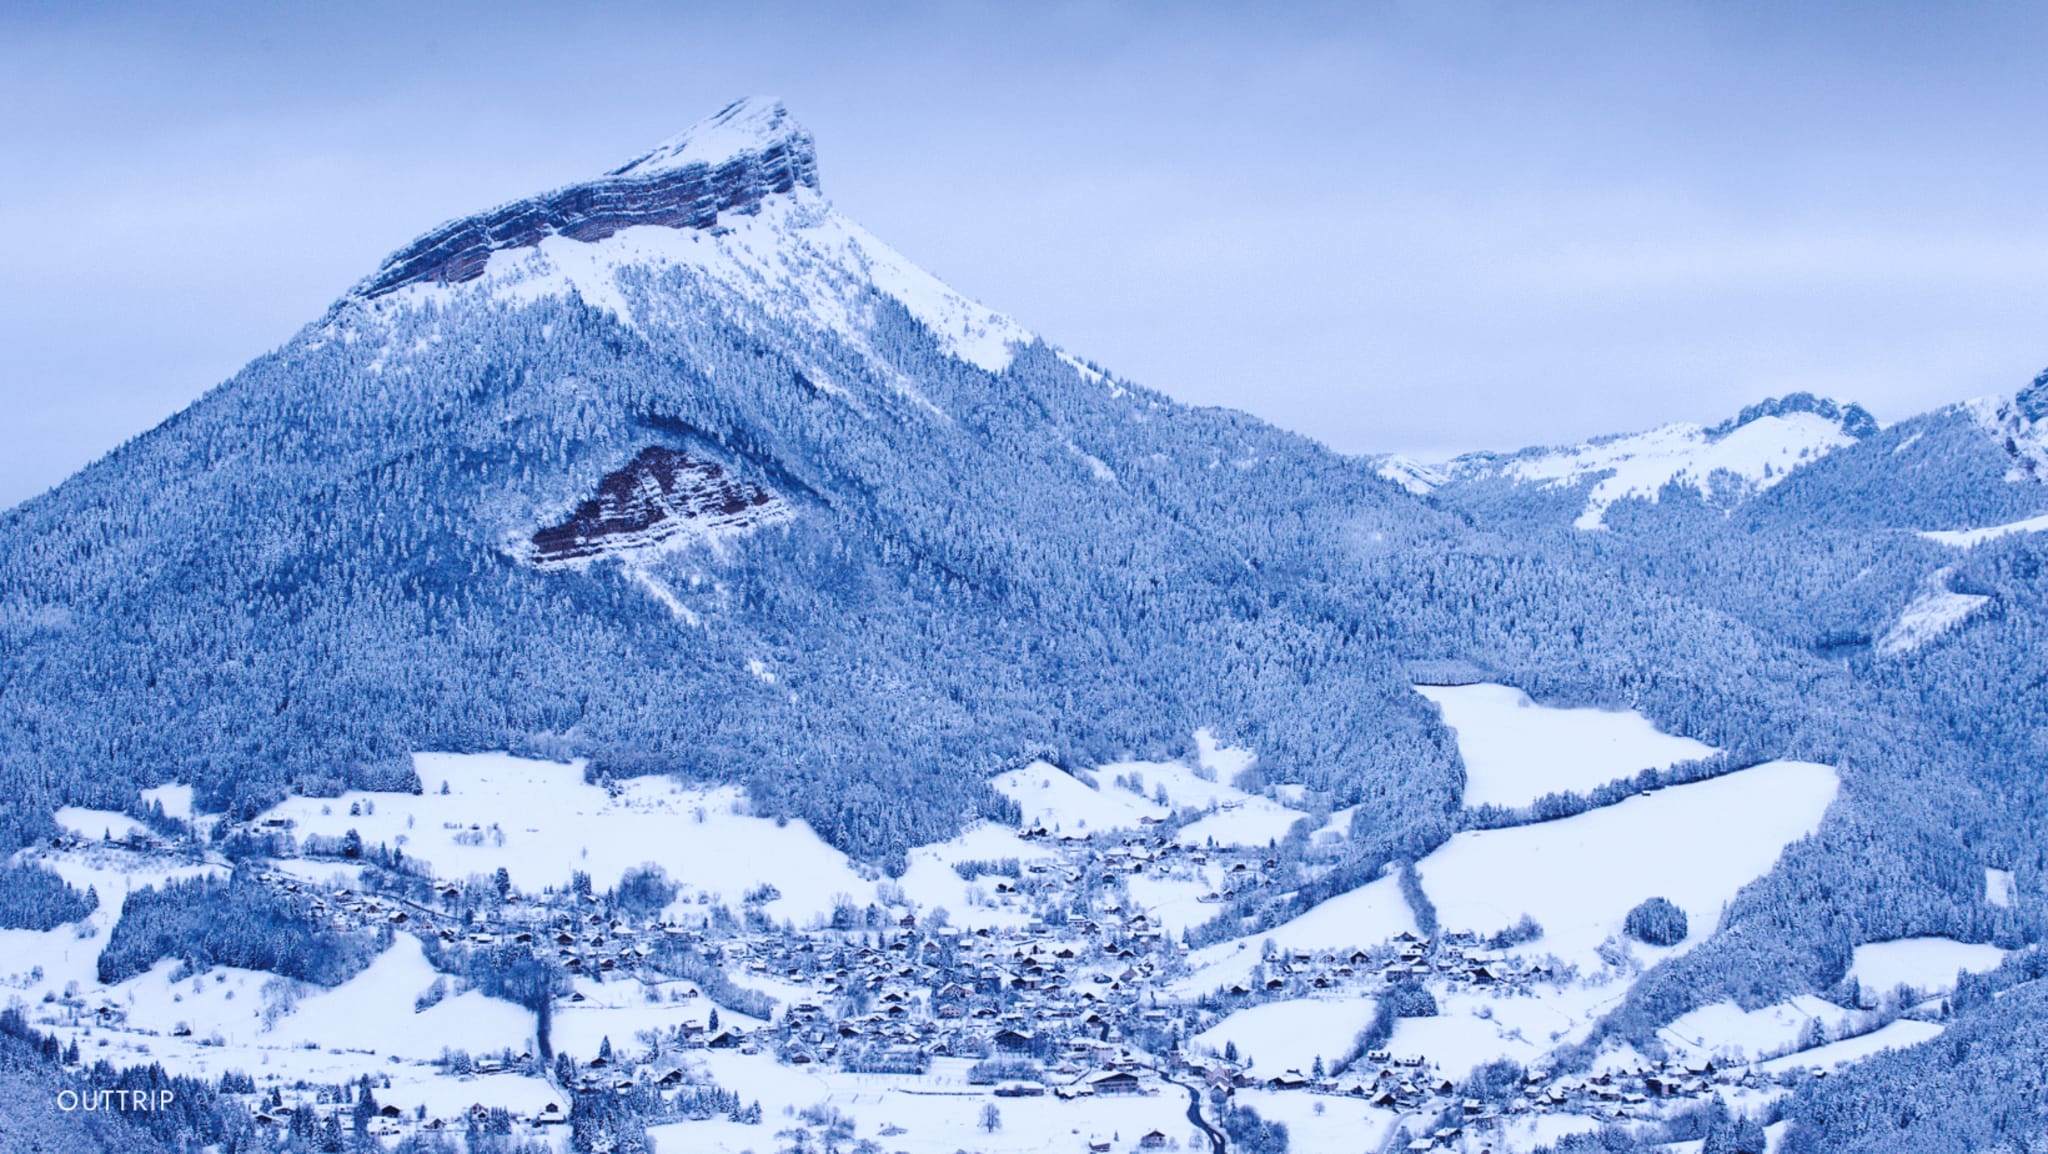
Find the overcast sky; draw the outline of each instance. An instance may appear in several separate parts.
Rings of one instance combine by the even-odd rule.
[[[843,210],[944,279],[1070,349],[1188,402],[1237,406],[1346,450],[1424,454],[1562,442],[1674,420],[1714,421],[1758,397],[1805,389],[1863,401],[1884,419],[2021,385],[2048,360],[2048,5],[1393,4],[1116,6],[908,5],[295,4],[114,6],[9,2],[0,11],[0,220],[0,507],[30,496],[181,407],[310,320],[389,252],[437,222],[611,168],[739,95],[778,94],[817,137],[824,190]]]

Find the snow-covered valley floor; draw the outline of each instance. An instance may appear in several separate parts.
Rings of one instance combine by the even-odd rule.
[[[96,1058],[215,1079],[233,1070],[252,1076],[249,1107],[263,1125],[286,1126],[291,1107],[333,1112],[340,1084],[372,1076],[382,1135],[466,1126],[472,1110],[504,1110],[530,1137],[565,1143],[564,1113],[596,1093],[640,1102],[650,1137],[664,1150],[767,1150],[832,1131],[905,1152],[1208,1149],[1188,1105],[1210,1085],[1291,1128],[1299,1151],[1414,1142],[1446,1108],[1463,1119],[1445,1148],[1518,1150],[1603,1121],[1649,1120],[1711,1094],[1754,1109],[1788,1078],[1933,1036],[1942,1026],[1913,1008],[2002,959],[1996,948],[1931,938],[1861,945],[1852,966],[1865,1006],[1805,996],[1764,1008],[1711,1004],[1669,1023],[1660,1059],[1609,1046],[1589,1069],[1551,1070],[1558,1047],[1583,1040],[1647,969],[1713,935],[1726,902],[1818,826],[1838,787],[1831,768],[1774,761],[1547,821],[1461,832],[1415,863],[1405,885],[1397,869],[1265,928],[1217,935],[1217,914],[1284,894],[1280,842],[1306,821],[1307,871],[1341,854],[1350,814],[1312,807],[1298,788],[1239,789],[1252,756],[1202,733],[1188,762],[1119,762],[1080,776],[1038,762],[995,780],[1023,812],[1017,828],[982,824],[910,853],[898,878],[847,859],[802,824],[754,817],[741,793],[651,778],[589,785],[580,767],[487,755],[417,754],[421,792],[288,798],[246,827],[301,852],[241,867],[346,935],[379,943],[363,967],[332,989],[231,965],[192,966],[172,958],[106,985],[97,968],[127,895],[178,878],[227,875],[234,864],[201,844],[159,836],[128,815],[73,809],[58,815],[72,837],[26,854],[101,902],[77,925],[0,933],[0,978],[34,1023]],[[1632,713],[1543,707],[1508,686],[1430,688],[1466,759],[1468,805],[1514,806],[1712,754]],[[485,987],[481,958],[541,958],[558,978],[546,1014]],[[1507,1100],[1466,1103],[1465,1078],[1500,1058],[1543,1074]],[[1652,946],[1623,932],[1631,909],[1661,897],[1685,915],[1683,938]],[[651,862],[673,885],[655,905],[630,906],[614,891]],[[410,875],[388,869],[387,851],[402,850]],[[168,786],[165,814],[191,802]]]

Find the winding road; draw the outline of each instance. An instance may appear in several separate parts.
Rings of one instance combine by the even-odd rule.
[[[1186,1113],[1188,1120],[1208,1136],[1211,1146],[1211,1154],[1227,1154],[1227,1145],[1224,1135],[1205,1120],[1200,1111],[1201,1095],[1198,1087],[1177,1081],[1166,1074],[1162,1069],[1158,1073],[1162,1080],[1186,1090],[1190,1098],[1190,1103]]]

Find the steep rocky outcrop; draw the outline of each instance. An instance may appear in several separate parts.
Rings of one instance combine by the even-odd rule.
[[[763,198],[800,188],[819,189],[814,141],[776,102],[741,101],[647,155],[596,180],[563,188],[443,225],[391,256],[356,292],[371,299],[415,283],[448,284],[465,282],[481,276],[493,252],[536,246],[550,235],[595,242],[634,225],[709,230],[724,212],[755,212]]]
[[[627,555],[661,546],[683,535],[700,536],[716,531],[745,529],[789,515],[789,505],[770,489],[732,476],[718,463],[694,459],[682,451],[651,445],[640,452],[629,465],[602,478],[595,497],[582,503],[568,520],[531,535],[529,560],[542,569],[572,566],[611,556]]]

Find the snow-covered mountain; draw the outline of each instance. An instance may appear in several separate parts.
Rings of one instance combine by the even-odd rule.
[[[1475,454],[1455,459],[1439,470],[1445,479],[1476,480],[1498,479],[1553,488],[1573,488],[1594,480],[1575,524],[1580,529],[1603,529],[1607,509],[1617,501],[1635,497],[1654,502],[1667,485],[1677,484],[1719,500],[1737,499],[1776,485],[1798,468],[1878,431],[1877,422],[1862,407],[1804,394],[1795,394],[1746,408],[1737,416],[1710,428],[1681,422],[1638,433],[1602,436],[1575,446],[1525,449],[1511,454]],[[1431,490],[1444,483],[1423,481]]]
[[[2035,377],[2028,387],[2009,398],[1984,398],[1968,403],[1967,409],[2012,460],[2010,480],[2026,479],[2048,482],[2048,370]]]
[[[590,756],[601,770],[672,769],[751,784],[764,810],[803,814],[842,849],[889,855],[1007,806],[985,777],[1034,753],[1084,759],[1185,744],[1194,720],[1267,735],[1267,755],[1314,777],[1415,771],[1391,737],[1430,726],[1401,683],[1399,660],[1328,623],[1326,709],[1350,722],[1308,724],[1278,663],[1251,675],[1275,690],[1247,697],[1235,663],[1292,644],[1258,589],[1276,581],[1328,587],[1355,531],[1399,538],[1438,518],[1319,445],[1229,412],[1189,409],[1090,367],[938,282],[837,212],[825,197],[810,135],[774,100],[741,101],[611,173],[442,225],[402,248],[284,347],[60,488],[5,515],[15,547],[0,559],[0,615],[16,660],[50,655],[31,697],[0,703],[0,727],[25,741],[11,767],[48,766],[58,795],[114,796],[163,775],[190,782],[206,807],[267,805],[281,792],[403,778],[411,750],[506,748]],[[1441,780],[1395,805],[1385,835],[1425,822]],[[106,680],[93,666],[117,652],[143,678]],[[1384,616],[1362,604],[1346,622]]]
[[[872,333],[878,294],[904,307],[954,354],[988,371],[1000,371],[1031,334],[1014,322],[959,295],[833,209],[821,190],[814,141],[777,100],[740,100],[638,158],[593,181],[569,186],[441,226],[393,255],[349,296],[378,310],[417,308],[462,290],[510,302],[571,294],[626,324],[687,324],[692,314],[672,302],[641,298],[636,313],[628,286],[671,272],[683,273],[738,318],[742,301],[747,322],[823,327],[858,345]]]

